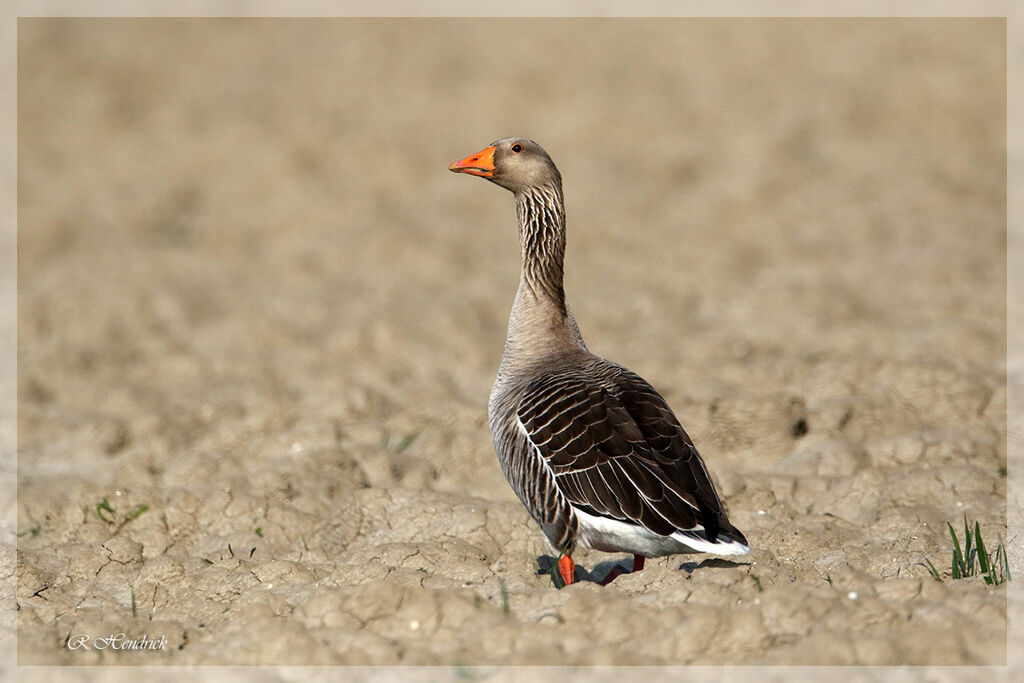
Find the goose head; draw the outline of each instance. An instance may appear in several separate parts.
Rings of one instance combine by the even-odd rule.
[[[529,139],[511,137],[497,140],[479,152],[451,164],[449,170],[458,173],[465,173],[482,177],[517,194],[534,187],[561,186],[561,175],[550,157],[540,145]]]

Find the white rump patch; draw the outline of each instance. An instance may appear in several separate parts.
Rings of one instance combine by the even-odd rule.
[[[720,540],[714,543],[692,536],[683,530],[668,536],[657,534],[639,525],[605,517],[588,514],[574,506],[573,509],[579,521],[580,541],[591,548],[612,552],[627,552],[648,557],[655,557],[678,553],[699,552],[727,556],[748,554],[750,550],[748,546],[733,540]],[[703,532],[703,528],[699,524],[691,531],[695,533]]]

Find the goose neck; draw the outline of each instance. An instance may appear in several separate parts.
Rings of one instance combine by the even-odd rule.
[[[522,258],[522,267],[520,287],[538,299],[544,299],[551,304],[564,316],[566,312],[564,289],[565,216],[561,186],[554,184],[528,188],[516,194],[516,202]]]
[[[563,284],[563,268],[565,245],[565,218],[560,185],[531,188],[516,195],[522,257],[521,276],[509,323],[508,335],[499,379],[509,374],[511,368],[566,352],[575,353],[586,349],[574,318],[567,307]]]

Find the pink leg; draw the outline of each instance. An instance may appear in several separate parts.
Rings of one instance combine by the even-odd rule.
[[[626,572],[619,566],[615,566],[609,573],[606,577],[599,582],[598,583],[603,586],[607,585],[618,576]]]
[[[620,566],[615,566],[604,579],[599,582],[599,585],[607,585],[619,575],[626,573]],[[634,557],[632,573],[642,570],[644,566],[645,556],[635,554]]]

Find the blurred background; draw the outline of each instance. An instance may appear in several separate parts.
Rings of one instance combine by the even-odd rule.
[[[936,529],[967,507],[998,535],[1005,531],[1006,75],[1004,20],[559,19],[75,20],[21,19],[18,32],[19,524],[28,559],[75,544],[101,543],[109,531],[88,510],[114,493],[193,521],[126,528],[139,545],[140,567],[169,548],[196,559],[239,530],[202,503],[216,491],[294,512],[313,530],[348,490],[371,489],[429,492],[501,502],[523,517],[495,462],[486,425],[486,400],[499,358],[519,267],[512,195],[484,181],[450,174],[446,166],[503,136],[529,136],[547,149],[564,176],[568,215],[567,294],[591,350],[640,372],[667,397],[718,478],[736,525],[771,549],[781,521],[809,515],[821,523],[798,552],[820,552],[835,517],[855,526],[848,546],[900,537],[912,517]],[[49,662],[47,607],[41,604],[22,650]],[[900,548],[904,553],[933,551],[937,536],[921,530]],[[763,654],[764,643],[737,650],[738,662]],[[967,646],[964,664],[990,655]],[[280,536],[294,535],[297,522],[280,523]],[[335,561],[325,540],[321,562]],[[905,479],[898,493],[884,483]]]

